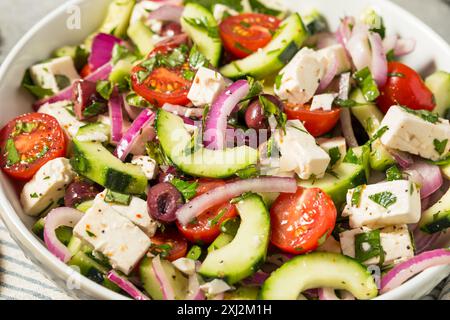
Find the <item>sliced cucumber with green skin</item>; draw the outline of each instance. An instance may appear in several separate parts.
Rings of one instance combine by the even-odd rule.
[[[145,291],[149,294],[152,299],[157,300],[163,300],[163,293],[160,285],[154,273],[152,263],[152,258],[148,257],[145,257],[140,264],[139,271],[141,280]],[[188,287],[188,279],[184,276],[169,261],[161,259],[161,264],[171,285],[174,290],[175,298],[177,300],[181,300],[185,299]]]
[[[94,201],[93,200],[90,200],[83,202],[77,205],[76,208],[78,210],[85,213],[88,209],[92,207]]]
[[[350,291],[357,299],[370,299],[377,296],[378,290],[374,279],[367,268],[354,259],[336,253],[318,252],[314,252],[309,254],[298,256],[287,262],[278,269],[272,273],[270,277],[265,281],[261,289],[260,296],[262,300],[296,300],[302,292],[308,289],[326,287]]]
[[[427,233],[434,233],[442,231],[450,227],[450,188],[445,194],[439,201],[429,208],[422,213],[422,217],[419,223],[421,230]]]
[[[232,78],[240,78],[248,75],[260,79],[275,73],[283,68],[299,50],[303,43],[308,38],[308,33],[300,17],[296,12],[283,21],[278,30],[275,34],[272,40],[267,46],[260,50],[243,59],[235,61],[221,68],[220,71],[225,77]]]
[[[365,105],[353,107],[351,109],[352,114],[357,118],[370,137],[374,135],[380,127],[383,116],[382,112],[378,109],[376,105],[366,101],[360,89],[356,89],[350,94],[350,99]],[[381,143],[379,139],[372,143],[371,147],[370,162],[371,168],[381,171],[396,163],[394,158]]]
[[[210,245],[207,250],[208,253],[219,249],[227,245],[232,241],[234,237],[232,235],[224,233],[221,233]]]
[[[65,226],[61,226],[55,230],[55,233],[59,241],[61,241],[64,245],[68,245],[72,237],[72,228]],[[39,238],[44,239],[43,235],[44,231],[45,223],[45,218],[41,218],[33,225],[32,229],[33,233],[37,235]]]
[[[346,195],[348,190],[353,188],[366,182],[364,166],[350,163],[341,163],[333,169],[333,173],[326,173],[322,179],[300,181],[297,185],[308,188],[320,188],[332,198],[334,203],[338,207],[346,201]]]
[[[182,171],[190,175],[199,177],[222,178],[230,177],[238,171],[257,163],[258,155],[257,150],[247,146],[243,146],[221,150],[213,150],[202,148],[189,154],[192,139],[185,127],[182,118],[159,108],[155,125],[161,146],[168,158]]]
[[[80,128],[77,133],[77,137],[82,136],[88,137],[89,136],[94,136],[99,133],[104,135],[109,138],[111,134],[111,131],[110,126],[99,122],[95,122],[97,123],[89,123],[81,127]]]
[[[221,55],[222,45],[219,34],[219,30],[217,22],[211,12],[201,5],[194,3],[188,3],[186,5],[181,18],[181,25],[183,29],[197,46],[199,50],[209,61],[213,66],[218,67]]]
[[[264,203],[259,195],[251,194],[244,199],[235,204],[241,218],[241,223],[237,233],[233,240],[225,246],[208,254],[199,271],[200,275],[210,278],[222,278],[230,284],[233,284],[251,275],[258,270],[260,265],[264,262],[269,241],[270,231],[270,215]]]
[[[236,289],[236,290],[226,292],[224,295],[224,300],[257,300],[259,292],[259,287],[241,286],[237,288]]]
[[[122,38],[126,35],[126,33],[129,23],[133,9],[136,3],[136,0],[115,0],[109,5],[106,17],[99,29],[99,32],[112,34],[117,37]]]
[[[71,160],[71,164],[74,170],[81,175],[86,177],[108,189],[122,193],[131,194],[144,194],[147,186],[147,178],[139,167],[128,163],[124,163],[114,156],[99,142],[80,142],[75,137],[73,140],[73,156]]]
[[[140,19],[129,26],[127,33],[129,37],[137,47],[142,56],[147,56],[148,53],[154,49],[154,43],[153,38],[154,34]]]
[[[436,103],[436,108],[432,111],[438,113],[440,117],[447,118],[450,114],[450,73],[442,71],[438,71],[426,78],[425,83],[434,95]]]

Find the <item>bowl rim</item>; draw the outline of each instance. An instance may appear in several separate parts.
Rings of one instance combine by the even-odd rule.
[[[60,279],[65,281],[73,275],[74,270],[54,256],[45,246],[41,241],[37,239],[21,220],[8,199],[2,185],[0,183],[0,216],[12,237],[23,246],[27,248],[40,263],[39,267],[46,273],[50,272]],[[50,12],[30,28],[22,37],[7,55],[0,67],[0,82],[1,82],[10,66],[15,60],[17,55],[22,49],[43,27],[51,22],[70,7],[76,5],[86,4],[89,0],[69,0],[56,8]],[[408,296],[408,292],[413,292],[432,283],[436,285],[450,273],[450,266],[436,266],[428,269],[422,272],[402,285],[386,293],[375,298],[383,300],[392,299],[402,299],[402,297]],[[389,0],[378,0],[378,2],[391,8],[402,15],[405,20],[419,28],[426,33],[426,35],[446,51],[446,53],[450,58],[450,45],[438,34],[422,21],[405,9],[394,3]],[[81,275],[79,290],[93,298],[102,299],[113,299],[120,300],[129,298],[104,287]]]

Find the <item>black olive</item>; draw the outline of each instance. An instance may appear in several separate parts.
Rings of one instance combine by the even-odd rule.
[[[168,223],[172,222],[176,220],[176,216],[175,214],[178,208],[183,205],[183,199],[181,194],[171,183],[165,182],[164,183],[160,183],[152,187],[149,191],[147,197],[147,203],[150,216],[159,221],[163,223]]]

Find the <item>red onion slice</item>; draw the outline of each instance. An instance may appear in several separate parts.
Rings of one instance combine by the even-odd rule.
[[[246,192],[273,192],[294,193],[297,189],[297,184],[295,178],[265,177],[260,177],[251,179],[234,181],[211,190],[193,199],[177,210],[176,215],[179,222],[183,225],[185,225],[210,208],[233,198],[241,195]]]
[[[74,227],[83,216],[83,213],[75,209],[66,207],[62,207],[51,210],[45,219],[44,232],[44,241],[49,251],[65,263],[69,261],[72,255],[66,246],[60,242],[55,233],[56,229],[62,226]]]
[[[135,285],[125,278],[121,276],[116,272],[112,270],[108,272],[107,277],[109,280],[117,285],[123,290],[130,295],[133,299],[138,300],[150,300],[147,296],[140,291]]]
[[[344,291],[342,295],[342,299],[337,296],[335,292],[335,289],[331,288],[319,288],[318,291],[319,300],[355,300],[355,297],[350,293],[346,291]]]
[[[340,120],[342,132],[348,146],[348,147],[352,148],[354,147],[358,147],[358,143],[356,138],[354,132],[351,121],[351,117],[350,110],[347,108],[341,108],[340,116]]]
[[[237,105],[249,92],[249,83],[245,80],[239,80],[223,91],[213,103],[210,111],[206,120],[204,139],[206,147],[212,149],[222,149],[225,147],[226,139],[226,130],[228,117]]]
[[[450,249],[438,249],[436,250],[428,251],[420,254],[404,262],[397,265],[386,274],[381,280],[381,294],[385,293],[398,287],[406,281],[424,270],[431,267],[450,264]]]
[[[348,42],[351,37],[352,32],[351,30],[351,26],[355,25],[355,21],[354,17],[349,16],[345,16],[342,20],[335,34],[337,40],[345,49]]]
[[[175,300],[175,295],[174,290],[171,285],[167,276],[163,268],[159,255],[152,259],[152,265],[153,271],[158,281],[163,294],[163,298],[166,300]]]
[[[261,286],[264,282],[264,281],[271,275],[267,273],[262,271],[258,271],[251,276],[247,278],[242,281],[245,285],[248,285],[253,286],[251,285]]]
[[[117,143],[121,140],[122,136],[123,124],[123,120],[122,107],[124,103],[123,96],[119,94],[117,88],[114,88],[113,94],[112,94],[108,103],[109,110],[109,114],[111,121],[111,140]]]
[[[324,48],[329,47],[336,44],[337,42],[335,35],[331,33],[327,32],[322,32],[324,33],[317,34],[316,45],[317,50],[323,49]]]
[[[66,100],[72,100],[73,84],[53,96],[49,97],[37,101],[33,104],[33,108],[36,112],[43,105],[47,103],[53,103]],[[112,70],[112,64],[108,63],[103,66],[99,68],[84,79],[86,80],[94,82],[101,80],[106,80],[109,76]]]
[[[391,35],[386,35],[384,39],[383,38],[383,43],[384,53],[387,54],[392,50],[394,49],[398,39],[398,36],[395,34],[389,34]]]
[[[161,108],[176,115],[189,118],[190,117],[201,118],[203,115],[204,109],[200,108],[191,108],[178,105],[174,105],[169,103],[165,103]]]
[[[399,39],[396,43],[394,50],[394,55],[397,56],[402,56],[406,55],[410,53],[415,50],[416,43],[415,39]]]
[[[139,115],[142,111],[142,108],[134,106],[128,104],[126,100],[126,94],[123,94],[123,105],[126,112],[131,120],[135,120]]]
[[[427,250],[434,249],[433,247],[437,242],[439,239],[441,234],[439,233],[428,234],[421,231],[420,228],[416,227],[413,232],[413,237],[415,244],[415,248],[416,254],[419,254]]]
[[[148,18],[150,20],[170,21],[179,23],[184,9],[184,7],[176,5],[171,4],[167,4],[162,6],[155,10],[149,13]]]
[[[123,136],[117,146],[113,154],[121,160],[124,161],[127,156],[130,152],[141,134],[141,130],[152,124],[155,118],[155,113],[149,109],[144,109],[139,115],[133,122],[127,132]]]
[[[426,198],[438,190],[443,184],[443,179],[441,171],[439,166],[434,165],[422,160],[417,160],[414,164],[410,166],[406,172],[410,174],[414,178],[414,172],[418,173],[422,181],[417,181],[421,186],[420,190],[421,198]]]
[[[353,28],[351,37],[348,41],[346,45],[346,49],[347,49],[357,70],[360,70],[371,65],[371,51],[368,38],[369,32],[368,26],[362,23],[356,23]]]
[[[327,88],[330,84],[336,75],[338,70],[338,63],[336,55],[333,55],[333,58],[330,65],[329,64],[324,75],[320,81],[319,90],[321,92]]]
[[[203,291],[200,288],[200,284],[198,279],[198,275],[195,273],[189,277],[188,283],[188,287],[189,293],[186,298],[186,300],[205,300],[206,298]]]
[[[91,53],[88,60],[89,65],[92,71],[98,70],[97,69],[110,61],[112,57],[112,52],[115,45],[122,43],[122,40],[112,35],[103,33],[99,33],[93,38]]]
[[[404,169],[406,169],[410,167],[414,162],[414,161],[411,155],[405,152],[397,150],[390,149],[389,151],[399,165]]]
[[[387,80],[388,67],[387,62],[387,58],[384,50],[381,36],[377,33],[373,32],[369,32],[368,37],[372,52],[372,56],[371,60],[370,69],[373,77],[379,87],[384,86]]]
[[[340,76],[339,85],[339,99],[346,100],[347,100],[349,96],[350,86],[351,86],[350,83],[351,76],[350,72],[346,72],[348,73],[345,73]]]

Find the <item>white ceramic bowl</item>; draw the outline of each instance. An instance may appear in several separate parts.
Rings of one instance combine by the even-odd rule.
[[[29,66],[48,57],[53,50],[64,45],[73,45],[79,43],[100,25],[109,0],[77,0],[69,2],[51,13],[38,23],[24,36],[10,53],[0,68],[0,128],[15,116],[31,111],[31,99],[20,87],[22,75]],[[395,30],[405,37],[414,37],[417,41],[417,49],[405,59],[407,63],[424,74],[429,74],[437,68],[450,71],[450,47],[428,27],[416,18],[396,5],[384,0],[284,0],[290,9],[302,12],[317,7],[328,19],[332,29],[336,28],[340,18],[346,14],[357,15],[370,5],[378,9],[384,17],[388,30]],[[110,299],[123,299],[124,297],[105,288],[83,277],[79,277],[79,288],[69,289],[68,281],[73,285],[77,280],[77,274],[48,251],[43,244],[30,230],[34,220],[23,214],[15,189],[2,172],[0,172],[0,210],[1,216],[12,236],[30,259],[71,296],[81,298]],[[450,266],[431,268],[410,280],[400,287],[378,298],[380,299],[416,299],[428,292],[450,273]],[[80,9],[81,29],[68,30],[67,21],[72,14],[76,14]]]

